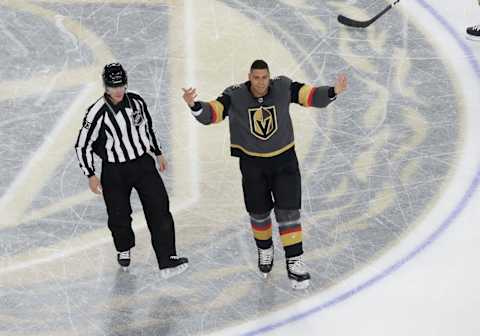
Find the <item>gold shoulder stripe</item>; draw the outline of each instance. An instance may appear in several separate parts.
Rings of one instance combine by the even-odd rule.
[[[306,84],[302,86],[299,92],[299,103],[303,106],[307,107],[311,106],[311,96],[312,94],[315,90],[316,89],[312,86]]]
[[[212,101],[209,102],[209,103],[212,109],[212,118],[211,122],[213,123],[217,123],[223,120],[224,118],[223,116],[224,108],[223,104],[216,100]]]

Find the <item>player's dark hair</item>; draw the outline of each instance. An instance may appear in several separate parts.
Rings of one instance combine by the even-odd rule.
[[[269,68],[267,63],[263,60],[255,60],[252,64],[250,68],[250,71],[255,70],[261,70],[265,69],[269,71]]]

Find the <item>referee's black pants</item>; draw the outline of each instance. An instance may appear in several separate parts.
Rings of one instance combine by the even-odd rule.
[[[174,223],[172,215],[169,209],[169,198],[161,177],[156,167],[154,159],[149,154],[145,154],[139,158],[123,163],[110,163],[103,161],[102,165],[101,182],[103,190],[103,195],[107,210],[108,218],[108,227],[111,232],[116,250],[120,252],[128,250],[135,246],[135,236],[131,224],[132,220],[131,215],[132,211],[130,199],[132,188],[135,188],[139,196],[144,212],[147,224],[150,231],[152,245],[156,255],[159,266],[167,264],[169,257],[176,254]]]

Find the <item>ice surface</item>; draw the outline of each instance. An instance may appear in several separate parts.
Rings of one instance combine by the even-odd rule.
[[[346,29],[335,22],[338,12],[370,17],[385,5],[362,0],[345,2],[327,1],[70,1],[7,2],[0,7],[0,75],[3,82],[0,94],[1,120],[0,210],[0,333],[11,335],[196,335],[246,321],[286,306],[312,293],[326,290],[371,262],[406,235],[432,207],[456,166],[456,158],[462,132],[462,108],[457,100],[451,75],[434,48],[416,25],[394,10],[367,31]],[[181,86],[196,85],[203,100],[213,99],[228,85],[244,81],[250,62],[259,56],[270,62],[273,75],[283,75],[316,85],[332,85],[338,73],[347,73],[350,89],[326,110],[292,108],[302,173],[304,246],[312,277],[310,293],[292,292],[287,281],[281,245],[275,235],[276,257],[272,278],[265,282],[256,269],[256,254],[243,204],[237,160],[228,156],[228,123],[206,128],[195,124],[181,100]],[[137,240],[129,273],[119,272],[108,230],[103,201],[90,194],[72,149],[85,109],[102,93],[98,77],[103,64],[115,60],[122,62],[129,73],[129,88],[142,94],[149,105],[157,135],[171,164],[164,178],[173,203],[179,253],[190,257],[192,267],[183,275],[168,281],[160,279],[137,197],[133,194]],[[79,109],[68,115],[74,101],[83,94]],[[194,21],[184,22],[190,5]],[[187,63],[194,64],[193,75],[187,73]],[[85,93],[91,83],[98,89]]]

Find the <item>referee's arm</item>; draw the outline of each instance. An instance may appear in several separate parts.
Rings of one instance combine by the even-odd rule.
[[[83,121],[82,127],[80,130],[75,146],[75,150],[80,167],[85,175],[90,178],[90,177],[95,176],[95,171],[92,144],[98,137],[102,119],[102,113],[99,113],[99,110],[91,108],[87,113]]]
[[[156,137],[155,133],[153,129],[153,122],[151,116],[149,112],[146,104],[144,100],[142,98],[141,102],[143,106],[144,113],[147,121],[147,132],[149,140],[150,146],[150,151],[154,153],[157,156],[161,156],[162,154],[161,148],[158,143]]]

